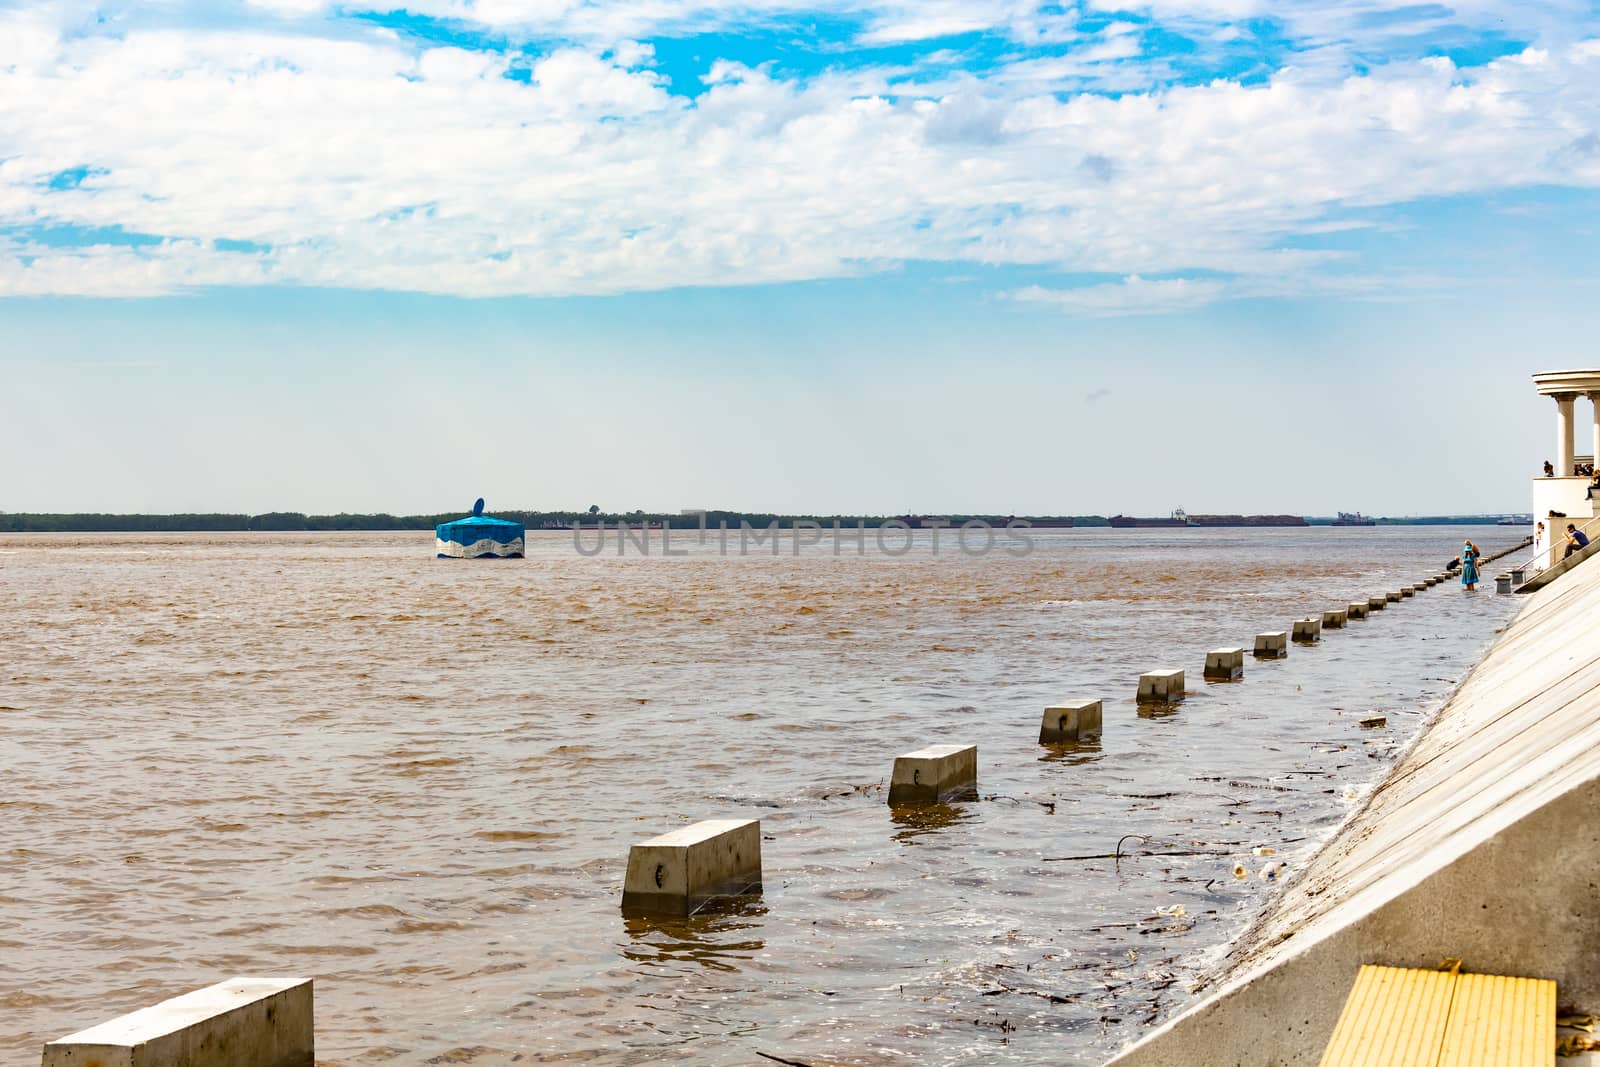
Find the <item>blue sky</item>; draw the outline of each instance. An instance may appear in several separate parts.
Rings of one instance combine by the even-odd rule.
[[[1595,362],[1595,222],[1600,201],[1600,15],[1593,5],[1202,0],[1037,5],[1013,0],[653,0],[430,0],[401,9],[303,0],[122,5],[0,1],[0,359],[2,510],[442,510],[482,493],[503,507],[733,507],[827,511],[1438,511],[1522,509],[1553,420],[1526,380],[1537,370]]]

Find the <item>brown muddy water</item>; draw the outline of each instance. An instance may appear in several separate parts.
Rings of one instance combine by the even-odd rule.
[[[750,1064],[767,1055],[851,1064],[1094,1062],[1186,1002],[1194,983],[1276,887],[1258,874],[1276,860],[1293,870],[1334,827],[1471,666],[1515,609],[1514,599],[1445,583],[1276,662],[1247,661],[1243,683],[1202,683],[1204,651],[1433,573],[1455,552],[1462,529],[1079,530],[1037,535],[1031,555],[830,555],[827,544],[794,556],[579,557],[568,534],[535,535],[523,561],[436,561],[428,534],[0,536],[0,1063],[36,1064],[43,1041],[233,974],[314,975],[320,1064],[568,1062]],[[629,844],[708,816],[762,819],[765,895],[682,923],[624,920],[617,905]],[[890,811],[882,792],[894,754],[950,740],[979,744],[980,800],[922,813]],[[1102,741],[1058,750],[1035,743],[1043,705],[1079,694],[1106,700]],[[1186,668],[1193,695],[1172,714],[1141,717],[1132,700],[1140,671]],[[1487,551],[1522,532],[1472,529]],[[1387,730],[1356,725],[1374,709],[1388,714]]]

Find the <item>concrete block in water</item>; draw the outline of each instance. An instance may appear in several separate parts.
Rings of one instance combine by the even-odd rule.
[[[976,786],[976,745],[939,745],[925,748],[897,757],[894,762],[888,798],[890,806],[934,804],[950,797],[974,791]]]
[[[1524,580],[1525,572],[1524,568],[1517,567],[1510,570],[1510,577],[1513,585],[1521,585]]]
[[[1400,596],[1407,598],[1414,596],[1415,591],[1415,587],[1411,586],[1403,586],[1398,591]]]
[[[1254,650],[1254,656],[1262,658],[1282,658],[1288,655],[1287,633],[1282,631],[1260,633],[1255,637]]]
[[[1229,681],[1238,679],[1243,676],[1244,651],[1243,647],[1230,647],[1211,650],[1206,656],[1203,678],[1210,680],[1224,680]]]
[[[1503,573],[1495,576],[1496,589],[1496,593],[1507,594],[1512,591],[1512,579],[1510,574]]]
[[[1401,595],[1399,591],[1395,590],[1396,591],[1390,591],[1385,594],[1385,598],[1386,602],[1399,602],[1401,598]]]
[[[1362,620],[1366,619],[1369,609],[1369,605],[1365,602],[1350,602],[1347,607],[1347,618],[1351,620]]]
[[[1322,626],[1327,629],[1343,628],[1347,624],[1348,608],[1342,608],[1324,611],[1321,618]]]
[[[283,1067],[314,1067],[313,991],[311,978],[234,978],[147,1007],[44,1045],[41,1067]]]
[[[1309,618],[1293,621],[1292,638],[1296,643],[1315,643],[1320,641],[1322,622],[1321,618]]]
[[[1137,703],[1174,703],[1183,699],[1185,694],[1185,679],[1183,670],[1160,670],[1141,674],[1137,694]]]
[[[630,849],[621,906],[626,911],[687,916],[712,897],[759,891],[761,880],[760,820],[727,819],[702,821],[634,845]]]
[[[1040,743],[1055,743],[1072,742],[1100,736],[1102,723],[1102,702],[1098,700],[1080,700],[1060,703],[1045,708],[1039,737]]]
[[[1386,607],[1387,601],[1386,597],[1379,596],[1369,598],[1368,603],[1369,611],[1375,611],[1382,610]]]

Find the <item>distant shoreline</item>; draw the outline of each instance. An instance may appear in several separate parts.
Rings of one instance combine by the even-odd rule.
[[[461,516],[461,512],[399,516],[384,513],[319,515],[280,512],[255,515],[218,513],[145,514],[0,512],[0,533],[132,533],[149,532],[198,533],[207,532],[426,531]],[[701,521],[698,514],[508,511],[495,511],[495,515],[523,523],[529,531],[570,528],[575,522],[592,528],[595,523],[664,526],[676,529],[696,529]],[[734,529],[742,522],[765,529],[775,522],[781,527],[814,522],[827,529],[837,521],[841,526],[875,528],[891,522],[907,522],[914,528],[926,526],[935,517],[898,515],[800,515],[706,511],[706,522],[711,529],[724,522]],[[973,519],[999,526],[1014,520],[1045,528],[1110,528],[1107,515],[1014,516],[950,514],[936,517],[956,526]],[[1374,517],[1375,526],[1466,525],[1496,525],[1507,513],[1464,515]],[[1304,516],[1308,527],[1332,526],[1337,516]],[[1281,527],[1240,525],[1208,528],[1256,529]]]

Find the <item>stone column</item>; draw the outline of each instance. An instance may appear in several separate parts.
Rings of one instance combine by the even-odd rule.
[[[1592,449],[1590,454],[1593,462],[1600,466],[1600,393],[1592,392],[1585,394],[1593,406],[1592,419]]]
[[[1558,412],[1558,432],[1556,470],[1556,477],[1571,477],[1574,472],[1574,408],[1575,394],[1554,394]]]

